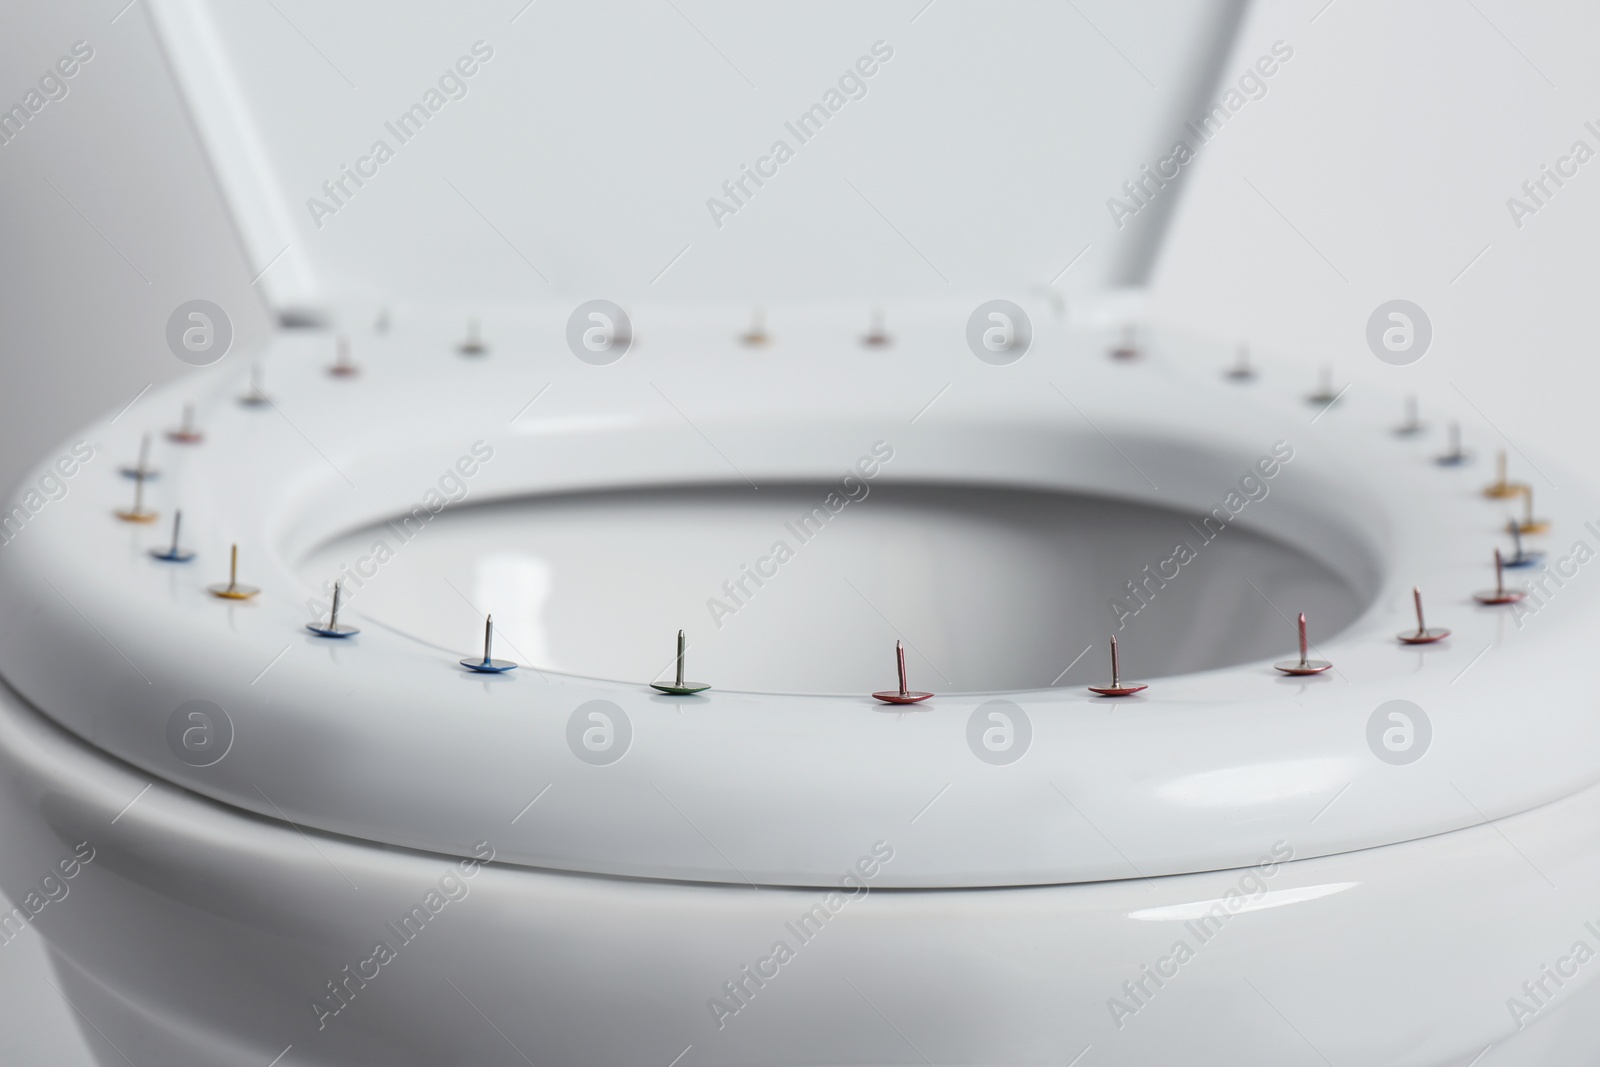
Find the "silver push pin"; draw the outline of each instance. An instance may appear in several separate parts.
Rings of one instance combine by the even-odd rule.
[[[753,309],[751,325],[748,331],[742,335],[740,339],[743,344],[753,347],[758,347],[767,344],[770,339],[765,327],[765,321],[764,310],[759,306]]]
[[[462,659],[459,664],[471,671],[481,673],[503,673],[513,669],[518,665],[511,661],[492,659],[492,644],[493,634],[492,615],[486,617],[484,639],[484,652],[481,660],[471,659]]]
[[[336,340],[336,353],[335,362],[328,367],[328,375],[338,378],[348,378],[360,374],[360,368],[351,360],[349,338],[341,335]]]
[[[145,510],[143,503],[144,479],[134,479],[134,499],[132,508],[128,510],[119,510],[114,513],[122,521],[146,524],[154,522],[158,516],[156,512]]]
[[[239,397],[239,403],[243,406],[253,408],[259,408],[267,406],[271,401],[262,388],[262,376],[259,364],[254,364],[251,369],[248,391]]]
[[[1331,669],[1332,665],[1329,661],[1308,659],[1309,647],[1307,632],[1306,616],[1301,612],[1298,618],[1299,661],[1287,660],[1274,664],[1275,669],[1292,676],[1298,676],[1319,674]]]
[[[1437,642],[1450,636],[1451,630],[1444,628],[1428,628],[1425,623],[1420,588],[1414,586],[1413,593],[1417,622],[1417,630],[1402,632],[1396,636],[1400,642],[1410,645],[1428,644]]]
[[[1502,448],[1497,455],[1497,479],[1483,490],[1484,496],[1491,499],[1509,499],[1522,493],[1527,488],[1524,484],[1509,482],[1507,475],[1507,453]]]
[[[1120,665],[1117,638],[1113,634],[1110,639],[1112,678],[1109,686],[1088,686],[1089,691],[1098,695],[1110,697],[1119,697],[1131,695],[1147,689],[1147,685],[1139,683],[1123,683],[1120,677]]]
[[[1134,324],[1127,324],[1123,330],[1120,342],[1113,346],[1109,352],[1112,358],[1124,361],[1134,360],[1140,357],[1141,351],[1137,344]]]
[[[1231,380],[1241,382],[1253,380],[1256,376],[1256,372],[1250,361],[1249,346],[1241,343],[1238,348],[1237,359],[1233,367],[1226,372],[1226,377]]]
[[[1424,431],[1426,424],[1421,421],[1419,415],[1418,402],[1415,395],[1411,395],[1406,398],[1405,407],[1405,420],[1394,429],[1394,433],[1398,436],[1414,436]]]
[[[1526,550],[1523,545],[1521,525],[1514,519],[1508,521],[1508,531],[1513,539],[1514,555],[1509,559],[1502,561],[1505,568],[1521,568],[1537,565],[1545,559],[1545,553],[1541,550]]]
[[[150,549],[149,554],[152,558],[167,562],[181,563],[191,561],[195,555],[193,551],[180,548],[181,510],[177,510],[174,515],[171,545],[162,549]]]
[[[1531,486],[1521,486],[1521,492],[1524,502],[1524,518],[1517,524],[1520,534],[1540,534],[1548,532],[1551,526],[1549,520],[1534,517],[1533,504],[1533,492]]]
[[[1494,553],[1496,580],[1496,589],[1476,593],[1475,598],[1479,603],[1487,605],[1504,605],[1519,602],[1526,597],[1526,591],[1519,589],[1509,589],[1505,586],[1503,573],[1504,563],[1501,552],[1497,548]]]
[[[478,319],[468,319],[466,337],[457,348],[460,354],[468,356],[479,356],[485,354],[488,350],[480,335]]]
[[[873,307],[871,314],[870,325],[868,333],[862,337],[862,343],[869,347],[884,347],[892,343],[892,338],[888,333],[886,329],[884,310],[880,307]]]
[[[307,624],[307,629],[314,634],[326,638],[347,638],[360,632],[359,628],[339,623],[338,618],[342,583],[336,582],[332,596],[329,618],[327,624],[323,625],[320,621]]]
[[[183,419],[178,427],[167,431],[166,436],[172,442],[182,444],[199,444],[203,439],[203,435],[196,426],[194,421],[195,409],[193,404],[185,404],[183,410]]]
[[[1449,432],[1449,450],[1436,458],[1435,462],[1442,466],[1458,466],[1463,465],[1470,461],[1470,453],[1464,450],[1462,443],[1461,431],[1459,422],[1451,422]]]
[[[1333,370],[1331,366],[1325,365],[1321,371],[1318,388],[1306,397],[1308,403],[1325,407],[1330,405],[1339,399],[1341,393],[1334,388]]]
[[[685,631],[679,629],[677,637],[677,648],[675,681],[671,683],[651,682],[651,687],[661,692],[673,695],[693,695],[711,688],[710,684],[685,680],[685,663],[686,641]]]
[[[138,480],[156,480],[159,476],[159,471],[149,466],[149,455],[151,443],[150,434],[145,434],[142,438],[138,459],[135,466],[127,466],[120,468],[120,473],[123,477]]]
[[[899,686],[898,691],[886,691],[874,692],[872,696],[881,701],[894,704],[907,704],[916,703],[931,698],[934,694],[927,692],[912,691],[908,689],[904,649],[902,641],[896,640],[896,656]]]
[[[236,543],[231,546],[230,563],[230,577],[227,583],[217,583],[207,587],[211,594],[222,599],[235,600],[246,600],[254,597],[260,592],[258,588],[237,583],[238,547]]]

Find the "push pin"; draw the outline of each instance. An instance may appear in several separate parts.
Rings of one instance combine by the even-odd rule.
[[[1491,591],[1483,591],[1475,594],[1475,599],[1480,603],[1487,605],[1503,605],[1519,602],[1525,598],[1526,594],[1522,589],[1506,589],[1503,577],[1504,564],[1501,552],[1497,548],[1494,553],[1496,578],[1496,588]]]
[[[237,579],[238,548],[236,543],[232,545],[230,559],[230,578],[226,584],[219,583],[208,586],[208,592],[220,598],[234,600],[244,600],[252,598],[260,592],[259,588],[238,584]]]
[[[756,307],[753,311],[750,329],[740,337],[743,344],[754,347],[758,347],[767,344],[770,338],[765,328],[764,312],[762,308]]]
[[[1405,420],[1395,428],[1394,433],[1398,436],[1414,436],[1422,432],[1425,428],[1425,424],[1420,420],[1417,399],[1414,394],[1406,397],[1405,408]]]
[[[390,313],[388,307],[384,306],[379,309],[373,325],[373,329],[376,334],[382,335],[388,333],[390,326]]]
[[[1139,358],[1141,352],[1136,342],[1136,333],[1135,328],[1131,323],[1124,327],[1120,342],[1111,348],[1109,354],[1115,359],[1125,361],[1133,360]]]
[[[1274,664],[1275,669],[1292,676],[1299,676],[1319,674],[1331,669],[1332,665],[1329,661],[1308,659],[1309,648],[1305,613],[1301,613],[1298,618],[1299,654],[1299,661],[1286,660]]]
[[[196,427],[194,421],[195,408],[193,404],[184,404],[182,421],[177,428],[167,431],[166,437],[173,442],[183,444],[199,444],[203,439],[203,435]]]
[[[1506,499],[1516,496],[1524,491],[1527,487],[1521,484],[1509,482],[1507,476],[1507,454],[1505,450],[1499,450],[1497,457],[1497,476],[1496,481],[1484,489],[1484,496],[1493,499]]]
[[[1450,636],[1451,630],[1444,628],[1428,628],[1425,624],[1420,588],[1414,587],[1413,592],[1417,621],[1417,629],[1413,632],[1403,632],[1397,635],[1399,641],[1409,645],[1414,645],[1434,643]]]
[[[1306,398],[1308,403],[1325,407],[1331,405],[1339,399],[1341,392],[1334,390],[1333,372],[1332,367],[1326,365],[1322,368],[1319,387]]]
[[[862,343],[869,347],[884,347],[892,343],[892,339],[886,329],[884,312],[882,308],[874,308],[871,315],[871,324],[868,332],[862,339]]]
[[[1460,466],[1470,461],[1470,453],[1466,452],[1463,447],[1459,422],[1451,422],[1449,432],[1449,450],[1435,459],[1436,464],[1443,466]]]
[[[480,336],[478,319],[468,319],[466,337],[457,348],[460,354],[468,356],[479,356],[487,353],[487,347]]]
[[[187,562],[193,559],[195,554],[193,551],[180,548],[181,509],[174,513],[172,540],[170,546],[163,549],[150,549],[149,554],[152,558],[163,561],[178,563]]]
[[[262,389],[261,380],[262,376],[260,366],[257,364],[252,366],[248,391],[239,398],[239,403],[245,407],[256,408],[267,406],[271,401]]]
[[[1237,358],[1233,367],[1226,372],[1226,377],[1235,381],[1250,381],[1256,377],[1256,372],[1250,363],[1249,345],[1241,344],[1238,348]]]
[[[685,680],[685,663],[686,641],[685,631],[679,629],[677,639],[677,648],[675,681],[671,683],[651,682],[651,687],[661,692],[672,695],[693,695],[711,688],[710,684]]]
[[[881,701],[894,704],[911,704],[931,698],[935,694],[908,690],[903,642],[896,640],[896,651],[899,687],[898,691],[883,691],[872,693],[873,697]]]
[[[513,669],[518,665],[511,661],[492,659],[492,642],[493,634],[492,615],[486,617],[484,640],[484,652],[482,660],[464,659],[460,661],[461,665],[471,671],[481,673],[503,673]]]
[[[156,512],[144,510],[143,501],[144,479],[135,479],[134,483],[135,489],[133,507],[129,510],[119,510],[115,512],[116,517],[124,521],[144,524],[154,522],[158,516]]]
[[[1149,686],[1139,683],[1123,683],[1120,678],[1120,668],[1118,646],[1116,638],[1113,634],[1110,639],[1112,678],[1110,686],[1088,686],[1089,691],[1098,695],[1110,697],[1128,696],[1145,690]]]
[[[120,473],[123,477],[142,481],[159,479],[159,472],[149,466],[149,456],[151,441],[150,434],[145,434],[142,439],[137,464],[133,466],[120,468]]]
[[[338,616],[342,583],[336,582],[333,592],[328,623],[324,626],[320,621],[307,624],[307,629],[314,634],[327,638],[346,638],[359,633],[359,628],[339,623]]]
[[[1546,554],[1540,550],[1525,550],[1522,541],[1522,532],[1520,524],[1514,520],[1509,520],[1508,525],[1508,530],[1513,540],[1515,553],[1511,558],[1504,561],[1504,566],[1508,568],[1522,568],[1536,565],[1544,560]]]
[[[344,378],[352,377],[359,374],[359,367],[350,359],[350,339],[345,336],[339,336],[336,340],[336,360],[328,369],[329,376]]]
[[[1524,502],[1524,519],[1517,524],[1519,533],[1524,534],[1541,534],[1549,531],[1551,525],[1548,519],[1535,519],[1533,509],[1533,494],[1531,486],[1521,486],[1521,492]]]

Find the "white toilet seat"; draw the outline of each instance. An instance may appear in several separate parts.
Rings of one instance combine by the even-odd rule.
[[[286,335],[262,361],[280,412],[239,408],[245,368],[200,403],[203,446],[162,448],[147,501],[166,515],[180,503],[198,560],[179,571],[145,558],[166,528],[123,526],[110,516],[129,488],[112,468],[177,411],[184,394],[167,389],[91,433],[101,457],[0,556],[0,588],[13,608],[0,632],[0,672],[43,712],[107,752],[167,780],[250,811],[361,839],[459,855],[492,832],[504,862],[589,873],[776,885],[829,885],[887,825],[909,826],[882,886],[1026,885],[1222,869],[1252,863],[1265,845],[1283,838],[1304,858],[1422,837],[1536,807],[1594,783],[1595,722],[1580,695],[1591,604],[1555,596],[1523,634],[1507,610],[1473,606],[1499,532],[1498,509],[1481,498],[1487,465],[1445,469],[1431,462],[1441,438],[1395,439],[1396,401],[1355,392],[1323,415],[1302,400],[1311,373],[1278,369],[1248,388],[1223,380],[1220,359],[1107,361],[1101,339],[1066,335],[1038,308],[1036,351],[1012,367],[988,367],[963,350],[950,311],[922,308],[900,316],[895,349],[862,355],[841,312],[813,312],[757,361],[723,335],[636,315],[644,343],[620,365],[591,368],[552,345],[550,322],[505,323],[487,360],[465,361],[447,346],[454,320],[435,319],[364,344],[362,378],[328,379],[325,337]],[[473,647],[433,648],[378,625],[332,650],[304,634],[306,590],[292,561],[332,534],[405,511],[427,487],[415,472],[445,471],[478,439],[495,439],[495,459],[474,476],[475,499],[593,486],[829,477],[887,431],[897,454],[884,479],[1024,484],[1207,509],[1276,440],[1293,443],[1292,473],[1273,485],[1275,504],[1238,520],[1309,549],[1372,596],[1370,608],[1343,634],[1312,636],[1337,675],[1287,683],[1264,662],[1162,680],[1136,704],[1110,705],[1075,688],[1007,694],[1032,720],[1032,749],[1003,770],[974,759],[965,742],[966,720],[988,694],[942,696],[916,715],[881,714],[868,697],[712,691],[685,708],[636,683],[536,674],[470,685],[455,662]],[[1401,774],[1367,749],[1366,721],[1380,703],[1412,699],[1434,718],[1433,751]],[[176,760],[165,739],[173,709],[192,698],[221,704],[237,730],[230,758],[200,769]],[[576,760],[563,739],[572,711],[597,698],[622,707],[634,731],[627,757],[601,768]],[[1429,591],[1432,621],[1455,629],[1447,644],[1418,652],[1394,640],[1411,625],[1412,585]],[[1541,495],[1563,541],[1600,508],[1562,472],[1562,494]],[[206,597],[235,540],[259,601],[235,606]],[[1525,702],[1529,679],[1574,699]],[[506,434],[506,421],[548,382],[550,392]],[[661,402],[663,391],[695,398],[692,416]],[[931,415],[910,420],[946,384],[956,385]],[[1504,775],[1508,759],[1541,773]]]

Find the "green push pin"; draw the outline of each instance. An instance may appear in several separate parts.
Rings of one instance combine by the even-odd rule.
[[[674,683],[651,682],[652,688],[669,695],[693,695],[712,688],[708,683],[685,681],[685,662],[686,642],[685,631],[679,629],[677,640],[676,674]]]

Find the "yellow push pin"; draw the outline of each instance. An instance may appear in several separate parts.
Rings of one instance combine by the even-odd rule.
[[[1549,520],[1534,518],[1533,503],[1533,495],[1531,486],[1521,486],[1520,490],[1524,501],[1524,518],[1517,524],[1518,532],[1522,534],[1541,534],[1549,531],[1551,524]]]
[[[208,586],[208,591],[216,597],[232,600],[245,600],[255,597],[260,591],[257,587],[238,584],[237,579],[238,548],[236,543],[232,545],[230,561],[230,578],[226,584],[219,583]]]
[[[131,510],[118,510],[114,514],[123,521],[144,524],[153,523],[158,517],[157,512],[145,510],[143,503],[143,492],[145,479],[138,478],[134,480],[134,501]]]
[[[1523,484],[1510,482],[1507,477],[1507,454],[1505,450],[1499,450],[1497,458],[1497,479],[1483,490],[1485,496],[1491,499],[1507,499],[1523,493],[1527,487]]]
[[[770,338],[765,328],[764,311],[759,305],[753,310],[751,326],[747,332],[741,336],[742,343],[748,346],[757,347],[767,344]]]

